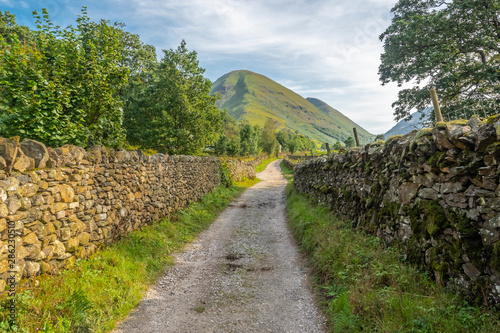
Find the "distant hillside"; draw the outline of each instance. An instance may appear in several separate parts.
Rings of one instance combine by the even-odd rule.
[[[405,118],[400,121],[393,127],[387,132],[384,135],[387,140],[390,136],[398,135],[404,135],[416,129],[419,130],[425,127],[427,127],[426,123],[429,116],[433,111],[432,106],[423,110],[415,112],[409,116]]]
[[[279,128],[288,128],[319,141],[333,143],[338,140],[342,141],[352,134],[352,128],[357,127],[360,140],[362,144],[373,141],[375,137],[341,113],[320,100],[313,98],[305,99],[299,95],[265,76],[248,71],[241,70],[231,72],[222,76],[214,83],[211,94],[219,93],[221,97],[217,105],[222,109],[226,109],[237,120],[246,119],[252,124],[263,126],[267,118],[275,119],[279,124]]]

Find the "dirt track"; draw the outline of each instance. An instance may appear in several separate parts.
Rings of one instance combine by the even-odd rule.
[[[223,212],[210,228],[201,234],[197,240],[176,257],[176,264],[148,292],[142,302],[114,332],[118,333],[139,332],[190,332],[325,332],[324,319],[314,304],[308,281],[308,275],[286,223],[284,189],[286,181],[281,175],[278,161],[271,164],[257,176],[263,181],[249,189]]]

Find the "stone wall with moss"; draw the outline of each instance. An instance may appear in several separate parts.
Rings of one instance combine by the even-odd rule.
[[[290,156],[285,156],[283,159],[283,164],[288,168],[291,170],[293,170],[295,166],[298,162],[297,160],[293,160],[288,157]]]
[[[70,266],[79,258],[83,258],[94,252],[103,244],[108,243],[120,236],[180,209],[214,189],[220,182],[220,163],[216,158],[184,156],[145,155],[140,151],[113,150],[102,147],[93,147],[86,151],[82,148],[68,145],[53,150],[36,141],[26,140],[20,143],[18,138],[0,139],[0,291],[5,290],[6,278],[13,273],[18,279],[44,273],[54,273],[65,266]]]
[[[244,161],[240,159],[230,158],[227,160],[230,170],[231,178],[235,181],[242,181],[244,178],[253,179],[256,177],[255,166],[259,164],[262,158],[257,158],[253,160],[248,161]]]
[[[500,116],[484,119],[474,117],[469,120],[439,123],[433,128],[425,129],[353,149],[345,153],[301,163],[294,168],[294,178],[295,186],[299,192],[311,194],[318,200],[327,204],[335,211],[353,221],[354,225],[383,239],[387,242],[400,244],[404,249],[407,260],[430,272],[441,285],[459,285],[476,303],[499,302],[500,296]]]

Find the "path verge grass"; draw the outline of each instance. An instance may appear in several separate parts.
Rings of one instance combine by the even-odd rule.
[[[285,179],[286,178],[288,180],[292,180],[293,178],[293,169],[291,169],[285,165],[284,161],[282,160],[280,163],[280,165],[281,171]]]
[[[219,187],[205,196],[198,202],[191,203],[188,207],[171,217],[130,233],[129,235],[99,251],[91,258],[77,261],[73,268],[65,270],[54,276],[43,275],[22,282],[17,291],[17,323],[20,328],[8,328],[6,320],[5,300],[1,301],[2,308],[0,320],[0,331],[35,332],[106,332],[114,328],[117,322],[123,319],[140,301],[144,293],[163,273],[167,268],[173,265],[172,254],[181,250],[195,238],[197,234],[208,227],[233,199],[240,195],[246,189],[261,180],[245,180],[229,188]]]
[[[296,192],[291,181],[286,187],[287,207],[290,226],[302,250],[307,253],[314,272],[314,283],[321,299],[321,306],[328,319],[331,332],[500,332],[500,322],[496,316],[485,309],[468,305],[456,292],[438,287],[425,273],[421,272],[404,262],[402,253],[393,247],[386,247],[382,241],[377,238],[353,229],[351,223],[336,218],[326,206],[317,204]]]
[[[268,165],[269,164],[274,161],[279,159],[281,158],[273,157],[268,157],[260,162],[260,164],[255,167],[255,172],[257,173],[262,171],[265,170]]]

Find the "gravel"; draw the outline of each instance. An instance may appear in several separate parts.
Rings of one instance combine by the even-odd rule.
[[[240,198],[234,201],[205,232],[201,233],[197,240],[176,256],[176,265],[167,271],[147,293],[138,307],[131,312],[127,319],[118,325],[114,333],[137,332],[190,332],[326,332],[325,319],[315,305],[309,282],[309,273],[299,253],[295,242],[287,227],[284,190],[286,183],[280,172],[278,160],[256,175],[263,181],[246,190]]]

